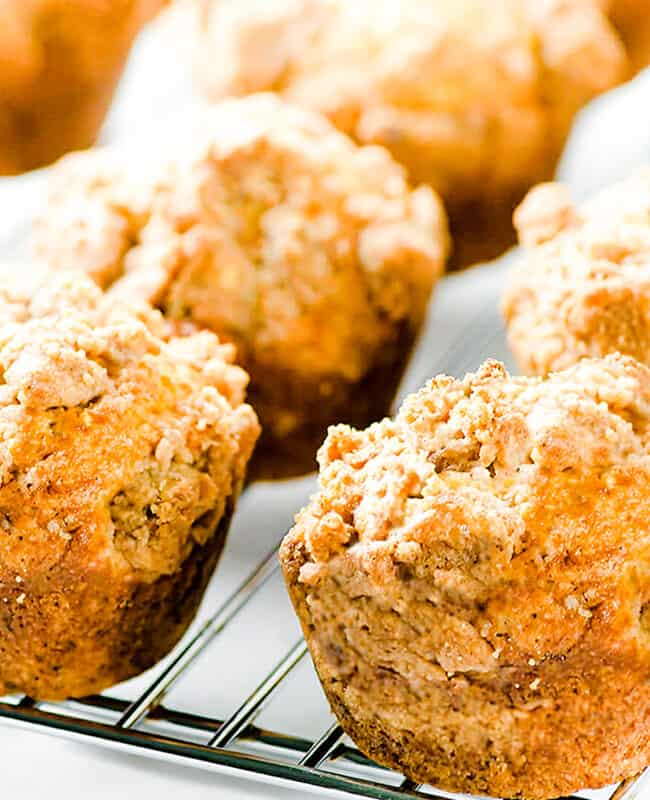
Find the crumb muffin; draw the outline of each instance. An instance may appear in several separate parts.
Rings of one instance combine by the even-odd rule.
[[[565,187],[559,184],[544,184],[534,188],[516,212],[515,222],[525,253],[510,277],[504,293],[502,307],[507,326],[510,345],[522,370],[531,374],[542,374],[563,368],[586,356],[600,356],[619,351],[650,365],[650,168],[645,168],[630,178],[601,192],[592,200],[577,207],[571,200]]]
[[[280,555],[286,582],[327,697],[343,728],[366,755],[419,781],[449,790],[503,797],[550,798],[609,783],[634,774],[650,763],[650,390],[650,370],[632,359],[618,355],[586,361],[547,378],[511,378],[499,362],[488,362],[461,381],[440,375],[405,400],[395,420],[387,419],[362,431],[334,426],[320,452],[320,488],[283,542]]]
[[[431,184],[442,196],[449,214],[454,245],[453,265],[461,266],[494,256],[514,242],[512,211],[531,185],[551,177],[575,113],[589,98],[621,81],[629,68],[621,41],[595,0],[420,0],[384,1],[312,0],[193,0],[189,5],[197,76],[210,99],[270,89],[295,102],[326,114],[338,127],[361,143],[383,144],[408,170],[413,181]]]
[[[145,298],[181,329],[188,325],[211,329],[237,346],[237,360],[250,374],[249,398],[262,422],[262,440],[255,459],[254,474],[275,478],[316,469],[315,455],[329,424],[340,421],[363,425],[386,414],[424,314],[432,286],[443,270],[447,244],[445,215],[437,196],[427,187],[411,190],[401,169],[381,147],[358,147],[319,115],[292,107],[270,94],[223,102],[207,116],[195,140],[177,145],[174,158],[141,168],[114,153],[87,153],[66,157],[55,170],[48,205],[36,233],[36,250],[52,267],[74,267],[85,271],[112,294]]]
[[[253,410],[243,402],[247,375],[232,363],[234,349],[207,332],[182,338],[170,337],[162,316],[145,306],[134,310],[107,297],[86,277],[62,274],[36,278],[27,284],[0,278],[0,665],[0,694],[19,692],[38,698],[55,699],[98,692],[149,667],[170,651],[192,619],[217,561],[259,427]]]
[[[94,140],[106,112],[135,34],[166,0],[0,0],[0,175],[18,173],[49,163],[67,151],[89,146]]]

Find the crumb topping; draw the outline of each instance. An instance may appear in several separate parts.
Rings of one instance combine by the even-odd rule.
[[[175,340],[160,314],[145,306],[131,307],[103,294],[90,280],[72,273],[40,274],[21,280],[19,275],[0,280],[0,511],[3,523],[0,553],[4,569],[16,574],[15,581],[26,586],[58,562],[72,563],[108,559],[118,568],[140,570],[148,580],[175,571],[195,541],[205,541],[238,491],[259,429],[253,410],[244,403],[247,374],[233,363],[234,349],[207,332]],[[146,484],[146,504],[141,501]]]
[[[329,580],[356,605],[366,596],[403,616],[429,601],[436,611],[455,655],[437,641],[431,653],[446,672],[492,670],[510,659],[525,665],[567,652],[589,631],[599,607],[629,607],[629,565],[643,558],[648,539],[643,530],[631,536],[619,519],[641,519],[650,472],[650,370],[630,358],[615,355],[602,360],[588,360],[545,379],[509,376],[501,363],[490,361],[461,381],[441,375],[405,400],[395,420],[387,419],[362,431],[339,425],[332,428],[319,454],[319,487],[283,544],[285,564],[289,553],[300,552],[300,580],[307,592],[315,592],[314,604],[325,602],[317,587]],[[639,621],[612,611],[617,624],[639,631]],[[644,581],[637,590],[645,597]]]
[[[575,206],[563,186],[548,183],[532,190],[517,211],[515,221],[521,241],[528,251],[511,277],[502,304],[511,345],[522,367],[529,372],[541,374],[567,366],[585,356],[601,356],[617,351],[630,355],[646,363],[650,363],[650,316],[647,299],[650,295],[650,169],[646,168],[624,181],[603,191],[589,202]]]
[[[490,521],[492,557],[506,564],[520,545],[524,529],[522,513],[534,495],[535,485],[561,473],[601,472],[623,461],[649,462],[650,371],[628,358],[613,356],[601,362],[590,359],[545,380],[509,376],[502,364],[489,360],[477,372],[459,380],[440,375],[405,400],[395,420],[387,419],[360,432],[344,425],[333,427],[319,454],[320,491],[297,520],[306,527],[307,548],[315,561],[326,561],[352,541],[367,542],[395,539],[398,555],[408,561],[417,551],[418,536],[447,536],[439,503],[460,507],[475,520]],[[466,557],[471,557],[473,543],[468,537]],[[431,526],[433,508],[438,522]],[[471,537],[470,529],[461,535]]]
[[[193,140],[186,143],[181,156],[161,166],[133,165],[113,153],[79,154],[66,158],[55,171],[48,209],[40,224],[37,249],[54,266],[81,268],[113,295],[142,297],[162,310],[169,319],[210,328],[237,345],[240,361],[268,364],[305,374],[322,373],[358,381],[386,340],[388,326],[399,320],[420,321],[432,285],[442,271],[448,244],[444,214],[439,200],[429,188],[409,189],[402,170],[381,148],[359,148],[319,116],[290,106],[269,94],[223,103],[207,115]]]

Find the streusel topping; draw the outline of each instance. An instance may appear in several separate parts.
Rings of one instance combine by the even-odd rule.
[[[586,356],[601,356],[617,351],[630,355],[646,363],[650,362],[650,181],[650,169],[645,168],[630,178],[603,191],[590,201],[578,206],[571,201],[565,188],[557,184],[544,184],[533,189],[517,211],[515,221],[521,241],[528,251],[511,277],[502,304],[511,346],[525,371],[541,374],[565,367]]]
[[[75,155],[64,160],[55,172],[48,209],[41,222],[37,250],[53,265],[81,268],[114,294],[142,297],[161,309],[168,318],[207,327],[236,343],[244,365],[250,360],[303,374],[333,374],[357,381],[384,342],[388,323],[421,320],[432,283],[441,275],[448,246],[445,218],[439,199],[427,186],[411,191],[403,171],[382,148],[359,148],[319,116],[288,105],[269,94],[223,103],[207,116],[192,141],[186,143],[181,156],[159,167],[130,164],[113,153]]]

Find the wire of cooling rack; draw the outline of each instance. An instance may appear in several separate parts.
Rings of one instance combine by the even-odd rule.
[[[306,654],[306,646],[302,638],[295,643],[249,695],[236,705],[232,714],[224,720],[166,707],[162,701],[176,682],[247,605],[279,568],[275,549],[252,572],[184,647],[160,675],[132,702],[114,697],[98,695],[58,704],[42,703],[23,697],[14,702],[0,702],[0,718],[11,723],[141,754],[278,784],[325,793],[330,796],[353,795],[380,800],[397,800],[405,798],[443,798],[431,788],[419,785],[373,763],[347,742],[340,725],[334,723],[314,742],[287,733],[268,730],[254,725],[258,715]],[[616,787],[609,800],[637,800],[650,781],[650,769],[643,774]],[[210,735],[207,743],[196,742],[197,734]]]

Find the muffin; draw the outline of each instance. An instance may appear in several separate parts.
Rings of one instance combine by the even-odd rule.
[[[508,280],[502,304],[510,345],[522,370],[531,374],[543,374],[569,366],[585,356],[601,356],[618,351],[650,365],[650,168],[645,168],[630,178],[603,191],[590,201],[578,206],[571,202],[566,188],[559,184],[544,184],[533,189],[516,212],[515,223],[526,252]]]
[[[367,756],[418,781],[449,790],[503,797],[550,798],[629,777],[650,763],[650,397],[650,370],[632,359],[618,355],[588,360],[547,378],[511,378],[499,362],[489,362],[462,380],[439,376],[405,400],[395,420],[387,419],[364,430],[333,426],[319,454],[319,488],[282,544],[281,560],[288,589],[327,697],[344,730]]]
[[[595,0],[407,0],[397,3],[387,0],[249,0],[193,0],[189,4],[197,77],[207,96],[213,99],[270,89],[299,104],[326,114],[339,128],[363,144],[382,144],[406,167],[414,183],[428,183],[441,194],[450,217],[454,266],[464,266],[496,255],[515,241],[511,220],[513,209],[531,185],[551,177],[576,111],[594,95],[615,85],[628,74],[628,62],[621,41]]]
[[[259,477],[282,477],[315,469],[315,455],[329,424],[340,421],[362,425],[382,417],[389,407],[421,322],[433,284],[443,271],[447,240],[445,216],[437,196],[427,187],[411,190],[401,169],[381,147],[358,147],[319,115],[292,107],[270,94],[223,102],[202,121],[199,133],[176,143],[173,157],[154,157],[139,165],[112,152],[92,152],[66,157],[54,172],[48,204],[36,232],[36,252],[53,267],[72,267],[85,271],[112,295],[138,296],[157,306],[177,328],[206,327],[237,346],[237,360],[250,374],[249,398],[261,420],[263,432],[252,473]]]
[[[191,622],[219,555],[258,430],[255,414],[243,401],[247,375],[232,363],[234,349],[207,332],[182,338],[170,337],[161,316],[149,308],[133,309],[107,298],[88,278],[60,273],[20,283],[3,275],[0,284],[0,623],[0,694],[19,692],[37,698],[56,699],[98,692],[151,666],[170,650]]]
[[[67,151],[89,146],[93,142],[106,112],[133,40],[144,23],[166,0],[0,0],[0,175],[18,173],[49,163]]]
[[[607,12],[612,23],[619,32],[627,48],[634,69],[641,69],[650,63],[650,7],[647,0],[600,0],[602,6]]]

